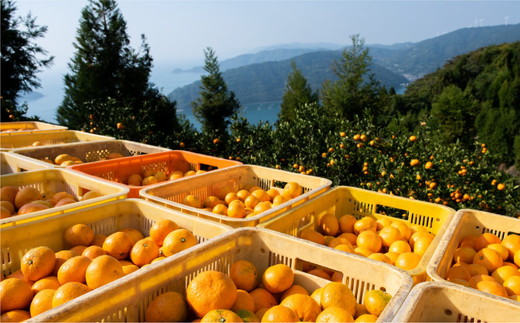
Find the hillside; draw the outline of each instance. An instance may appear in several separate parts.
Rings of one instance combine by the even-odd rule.
[[[516,41],[520,40],[520,24],[485,27],[465,28],[430,39],[415,43],[405,43],[390,45],[376,45],[368,46],[374,63],[371,67],[377,78],[384,86],[397,89],[410,82],[443,66],[449,59],[485,46]],[[257,63],[230,69],[226,69],[223,61],[221,68],[225,80],[230,90],[234,91],[241,104],[275,101],[280,101],[283,94],[286,79],[291,70],[289,61],[294,60],[312,87],[317,90],[325,79],[334,79],[330,64],[341,56],[340,50],[311,51],[300,55],[294,56],[300,48],[288,50],[267,50],[254,55],[242,55],[231,61],[230,66],[244,64],[248,61],[265,61],[261,63]],[[177,101],[180,110],[191,110],[190,103],[198,97],[200,82],[196,82],[181,88],[176,89],[167,96],[172,100]],[[277,58],[291,56],[282,60],[277,60]]]

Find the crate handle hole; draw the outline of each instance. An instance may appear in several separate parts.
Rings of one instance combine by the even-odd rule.
[[[451,310],[449,309],[445,309],[445,311],[444,311],[447,316],[451,316],[453,314]]]
[[[380,287],[380,290],[384,292],[386,292],[386,288],[384,287]]]

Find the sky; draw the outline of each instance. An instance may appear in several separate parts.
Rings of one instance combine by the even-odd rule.
[[[350,45],[350,35],[359,34],[366,44],[392,44],[406,42],[416,42],[435,37],[461,28],[520,23],[520,0],[499,1],[409,0],[402,1],[388,0],[337,0],[333,1],[323,0],[160,0],[118,0],[118,6],[127,24],[127,32],[131,39],[134,50],[140,47],[140,35],[145,34],[154,62],[151,80],[166,95],[174,89],[200,79],[199,75],[170,74],[173,69],[204,65],[204,48],[212,47],[220,61],[247,53],[252,53],[273,45],[300,43],[331,43],[343,46]],[[75,52],[74,44],[82,9],[89,4],[88,0],[14,0],[18,16],[24,16],[30,12],[36,19],[36,24],[49,27],[45,37],[38,39],[37,43],[55,57],[53,66],[38,74],[43,87],[36,90],[44,95],[43,99],[29,101],[28,116],[37,115],[48,121],[54,121],[55,110],[63,98],[63,75],[69,71],[68,65]]]

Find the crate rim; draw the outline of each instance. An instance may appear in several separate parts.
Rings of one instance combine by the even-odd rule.
[[[221,220],[228,222],[237,223],[258,221],[264,217],[266,212],[279,210],[290,206],[295,202],[291,199],[270,209],[270,210],[263,212],[251,217],[243,218],[234,218],[205,211],[201,209],[182,204],[182,208],[194,213],[200,213]],[[159,188],[177,183],[182,183],[180,182],[191,179],[189,178],[181,178],[173,182],[167,182],[155,184],[149,186],[139,192],[139,196],[144,199],[148,198],[157,202],[162,203],[168,202],[168,204],[172,203],[179,204],[159,197],[153,196],[146,192],[150,189],[154,189]],[[237,165],[212,171],[213,172],[229,172],[238,168],[256,168],[265,169],[272,171],[292,173],[284,170],[280,170],[272,168],[250,164],[243,164],[241,165]],[[332,181],[326,178],[309,175],[305,175],[305,176],[323,180],[325,182],[319,187],[330,187]],[[311,196],[313,192],[309,191],[297,197],[303,199]],[[318,196],[309,198],[309,201],[317,197]],[[203,176],[208,174],[199,174],[198,176]],[[157,200],[161,198],[161,202]],[[278,216],[273,217],[277,218]]]

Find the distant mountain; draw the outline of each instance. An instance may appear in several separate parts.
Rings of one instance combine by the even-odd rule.
[[[484,27],[465,28],[430,39],[415,43],[402,43],[391,45],[367,45],[373,60],[372,71],[383,85],[397,89],[410,82],[441,67],[449,60],[459,55],[490,45],[512,42],[520,40],[520,24]],[[241,104],[275,101],[280,101],[283,95],[286,80],[291,70],[290,63],[292,59],[314,89],[319,89],[324,80],[334,80],[335,77],[331,70],[331,63],[340,58],[341,50],[324,50],[320,51],[316,48],[278,48],[270,49],[253,54],[241,55],[235,58],[221,62],[221,68],[225,80],[230,90],[234,91]],[[191,102],[198,97],[200,90],[200,81],[174,90],[168,95],[171,100],[177,101],[179,108],[183,110],[191,110]]]

